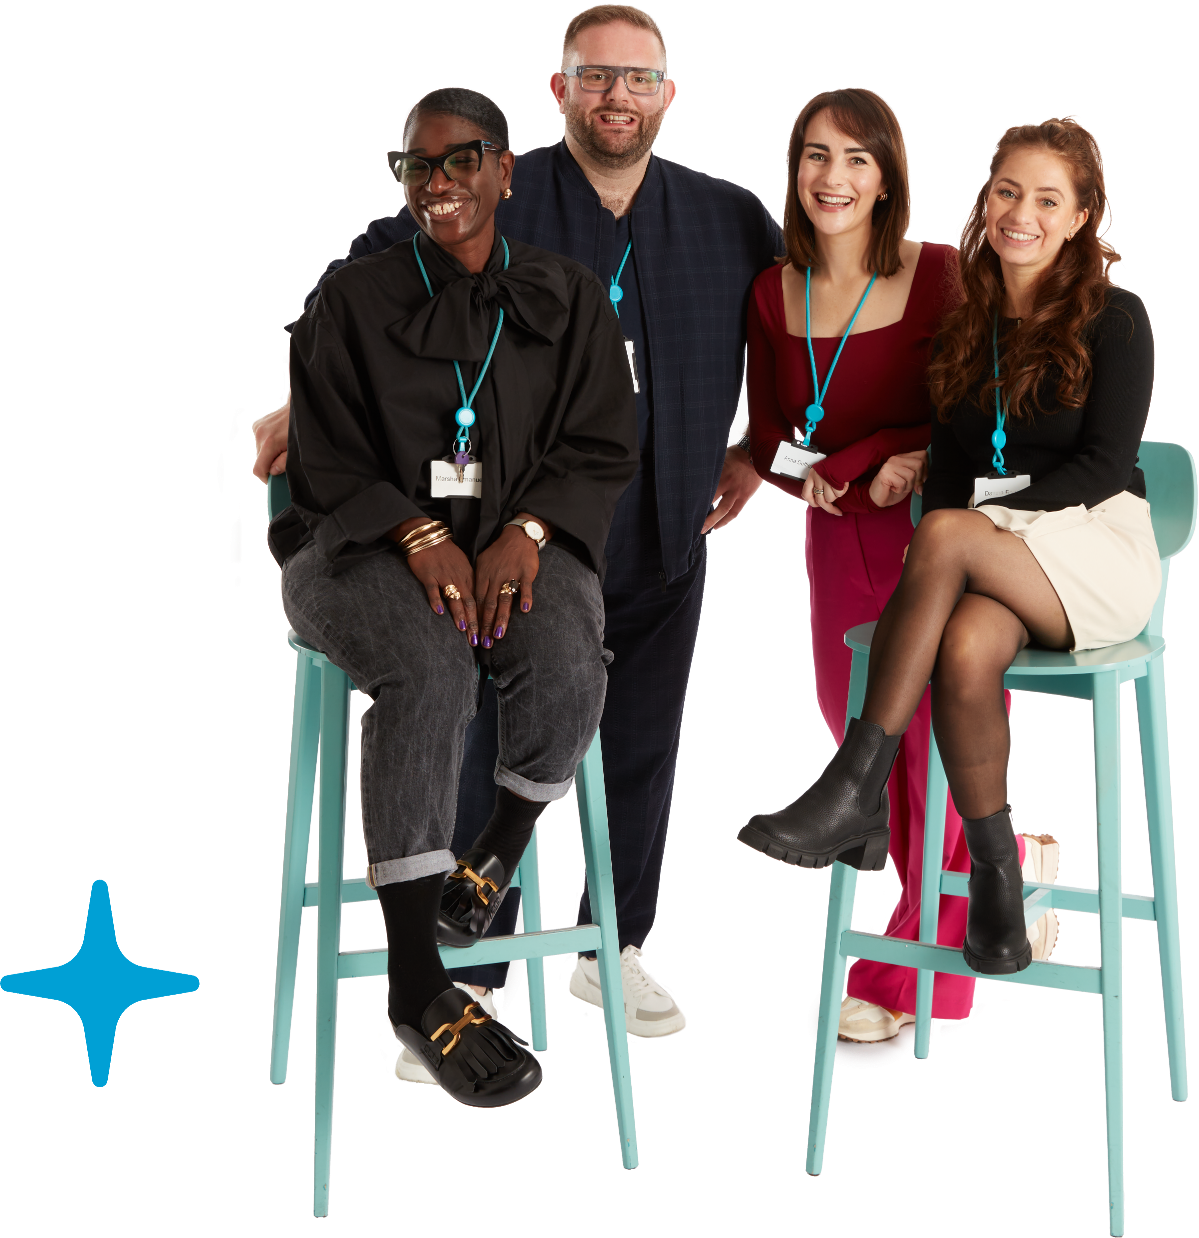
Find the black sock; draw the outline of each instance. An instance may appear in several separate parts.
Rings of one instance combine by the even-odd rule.
[[[489,821],[475,841],[473,848],[489,852],[499,859],[504,868],[506,881],[511,880],[530,840],[537,820],[547,806],[546,802],[523,800],[504,787],[498,787],[495,808]]]
[[[413,880],[380,886],[377,891],[385,922],[388,948],[388,976],[389,982],[388,1013],[393,1024],[405,1024],[420,1029],[421,1017],[431,1001],[454,984],[441,964],[436,941],[436,929],[445,874],[439,873]]]

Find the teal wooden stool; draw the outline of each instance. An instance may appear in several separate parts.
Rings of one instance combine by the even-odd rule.
[[[276,1085],[285,1082],[302,912],[305,907],[317,906],[317,963],[314,1216],[328,1215],[338,980],[387,974],[387,950],[341,951],[340,946],[341,904],[378,899],[363,878],[345,879],[343,867],[349,702],[354,685],[327,657],[291,632],[288,643],[298,652],[286,818],[270,1078]],[[578,768],[576,782],[589,898],[599,923],[545,931],[541,929],[536,834],[530,842],[513,883],[522,889],[523,933],[486,938],[465,950],[442,946],[441,957],[447,967],[527,960],[533,1048],[541,1052],[547,1046],[542,959],[547,956],[595,950],[598,964],[623,1163],[630,1170],[638,1165],[600,739],[598,734]],[[319,749],[320,773],[318,882],[304,883]],[[268,509],[272,517],[290,504],[285,477],[277,476],[268,483]]]
[[[1086,967],[1036,961],[1015,975],[984,977],[969,970],[959,949],[935,944],[940,894],[966,898],[968,874],[941,870],[948,784],[934,738],[930,737],[919,942],[852,931],[851,921],[857,870],[839,862],[833,865],[824,956],[807,1159],[808,1174],[820,1174],[847,956],[918,968],[915,1055],[925,1059],[929,1049],[935,972],[1100,994],[1104,1043],[1111,1235],[1123,1235],[1123,1097],[1121,991],[1122,917],[1157,921],[1172,1097],[1183,1102],[1187,1091],[1170,781],[1165,707],[1162,627],[1169,560],[1189,543],[1196,520],[1195,464],[1187,450],[1175,444],[1144,442],[1140,454],[1162,566],[1162,588],[1147,627],[1137,638],[1116,646],[1074,654],[1028,648],[1017,655],[1005,677],[1006,688],[1092,700],[1098,833],[1099,890],[1029,883],[1024,886],[1026,923],[1032,923],[1051,908],[1099,913],[1102,965]],[[1153,880],[1153,896],[1122,894],[1121,871],[1119,685],[1135,681]],[[869,652],[874,623],[851,628],[844,640],[853,651],[847,721],[860,715],[865,693]]]

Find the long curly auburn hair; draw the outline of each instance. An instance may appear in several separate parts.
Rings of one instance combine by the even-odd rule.
[[[1038,410],[1037,393],[1048,366],[1056,365],[1061,370],[1055,397],[1059,407],[1075,409],[1085,404],[1091,381],[1091,360],[1087,330],[1102,311],[1112,284],[1107,271],[1121,256],[1098,235],[1107,204],[1101,155],[1093,136],[1070,118],[1009,128],[1000,140],[990,166],[990,177],[979,193],[961,238],[957,306],[946,315],[938,336],[938,347],[928,375],[932,400],[943,422],[977,385],[977,402],[985,412],[994,406],[994,389],[1001,384],[1010,417],[1029,421]],[[992,333],[996,314],[1003,315],[1004,287],[1000,260],[986,238],[986,206],[990,189],[1004,162],[1018,149],[1039,148],[1058,156],[1067,169],[1079,209],[1090,211],[1086,222],[1061,249],[1055,265],[1040,279],[1031,314],[1001,342],[1004,371],[1000,381],[994,377]]]

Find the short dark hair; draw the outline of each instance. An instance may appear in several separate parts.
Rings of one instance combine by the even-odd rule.
[[[419,115],[449,115],[465,120],[479,129],[487,140],[503,150],[509,150],[508,126],[505,115],[490,98],[478,92],[464,88],[443,88],[426,94],[411,110],[404,124],[405,144],[410,130]]]
[[[599,5],[584,11],[571,20],[566,30],[563,49],[564,57],[572,51],[580,33],[594,27],[622,22],[650,32],[658,39],[665,57],[664,41],[659,27],[648,14],[637,8],[625,5]]]

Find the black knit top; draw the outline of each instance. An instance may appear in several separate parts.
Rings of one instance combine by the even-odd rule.
[[[1021,491],[988,502],[1023,511],[1054,511],[1081,504],[1089,509],[1125,490],[1145,498],[1144,476],[1135,464],[1150,402],[1153,378],[1153,342],[1150,324],[1141,299],[1126,290],[1112,289],[1105,308],[1091,328],[1092,379],[1088,398],[1080,410],[1056,407],[1055,392],[1061,373],[1055,365],[1047,369],[1040,390],[1039,409],[1030,420],[1006,419],[1005,469],[1009,473],[1031,475],[1031,484]],[[993,469],[991,436],[996,427],[995,412],[982,412],[975,396],[957,405],[948,424],[934,414],[930,473],[923,490],[923,510],[968,506],[977,479]]]

